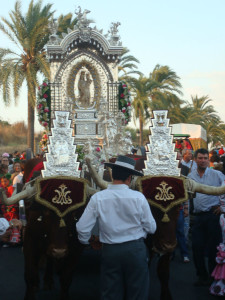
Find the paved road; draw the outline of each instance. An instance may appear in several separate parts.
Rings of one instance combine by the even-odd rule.
[[[2,248],[0,251],[0,300],[23,300],[25,285],[23,277],[23,256],[21,248],[14,248]],[[70,291],[71,300],[99,300],[99,275],[100,253],[99,251],[87,250],[83,253],[73,279],[73,282]],[[192,262],[187,264],[181,262],[178,253],[171,263],[171,269],[170,286],[172,290],[173,300],[214,300],[219,298],[210,295],[207,287],[194,287],[193,283],[196,279],[194,269]],[[150,284],[151,300],[159,300],[160,286],[156,274],[157,257],[155,257],[152,262],[150,273],[151,280]],[[59,286],[56,277],[55,288],[53,291],[46,291],[40,290],[37,295],[37,300],[57,300],[59,293]]]

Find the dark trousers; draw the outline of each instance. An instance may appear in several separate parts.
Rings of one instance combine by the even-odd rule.
[[[205,212],[195,216],[194,223],[192,229],[192,247],[194,263],[196,268],[197,274],[201,279],[208,279],[208,276],[210,276],[216,264],[215,258],[216,258],[217,247],[222,240],[222,236],[219,221],[219,217],[211,212]],[[205,256],[209,257],[208,258],[208,268],[206,268],[205,260]]]
[[[148,257],[148,252],[143,239],[139,239],[141,240],[127,242],[119,244],[103,244],[102,252],[101,275],[101,300],[147,300],[149,293],[149,280]]]

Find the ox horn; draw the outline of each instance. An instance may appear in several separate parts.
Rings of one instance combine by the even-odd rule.
[[[107,182],[100,178],[100,177],[92,165],[91,162],[90,158],[86,157],[86,162],[90,173],[96,185],[102,189],[106,189],[108,185],[108,182]]]
[[[87,196],[91,196],[97,192],[98,190],[94,188],[91,187],[87,184],[86,188]]]
[[[11,205],[17,203],[19,200],[31,197],[32,196],[36,193],[36,187],[34,186],[30,187],[32,186],[27,185],[25,190],[22,191],[16,194],[14,194],[9,198],[7,198],[5,191],[2,189],[0,189],[0,198],[3,204],[6,205]]]
[[[225,185],[217,187],[213,186],[209,186],[207,185],[201,184],[189,178],[187,178],[186,181],[185,181],[188,192],[195,193],[199,193],[211,195],[215,195],[219,196],[220,195],[225,194]]]

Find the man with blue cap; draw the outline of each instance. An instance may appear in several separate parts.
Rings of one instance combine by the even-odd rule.
[[[81,243],[88,244],[91,236],[91,231],[98,219],[99,227],[99,238],[102,245],[101,280],[101,300],[147,300],[149,295],[149,280],[148,257],[148,252],[145,245],[144,240],[148,234],[153,234],[156,229],[156,224],[151,212],[148,202],[142,193],[129,189],[130,184],[133,176],[142,176],[143,174],[135,169],[135,160],[125,156],[118,156],[116,163],[106,163],[104,164],[112,169],[112,173],[113,183],[109,184],[107,189],[96,193],[91,198],[83,214],[77,224],[78,237]]]

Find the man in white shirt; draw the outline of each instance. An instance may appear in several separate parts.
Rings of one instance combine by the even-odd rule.
[[[97,220],[99,225],[99,240],[103,243],[102,252],[101,277],[101,300],[121,300],[125,299],[134,300],[148,300],[149,284],[148,253],[144,241],[147,235],[155,232],[156,228],[156,224],[151,212],[148,202],[142,193],[128,189],[132,179],[132,175],[140,176],[144,175],[134,169],[135,164],[135,160],[125,156],[119,156],[115,163],[105,163],[105,165],[112,168],[113,183],[109,185],[107,189],[97,193],[92,196],[83,214],[77,224],[78,237],[81,243],[88,244],[91,236],[91,231]]]

